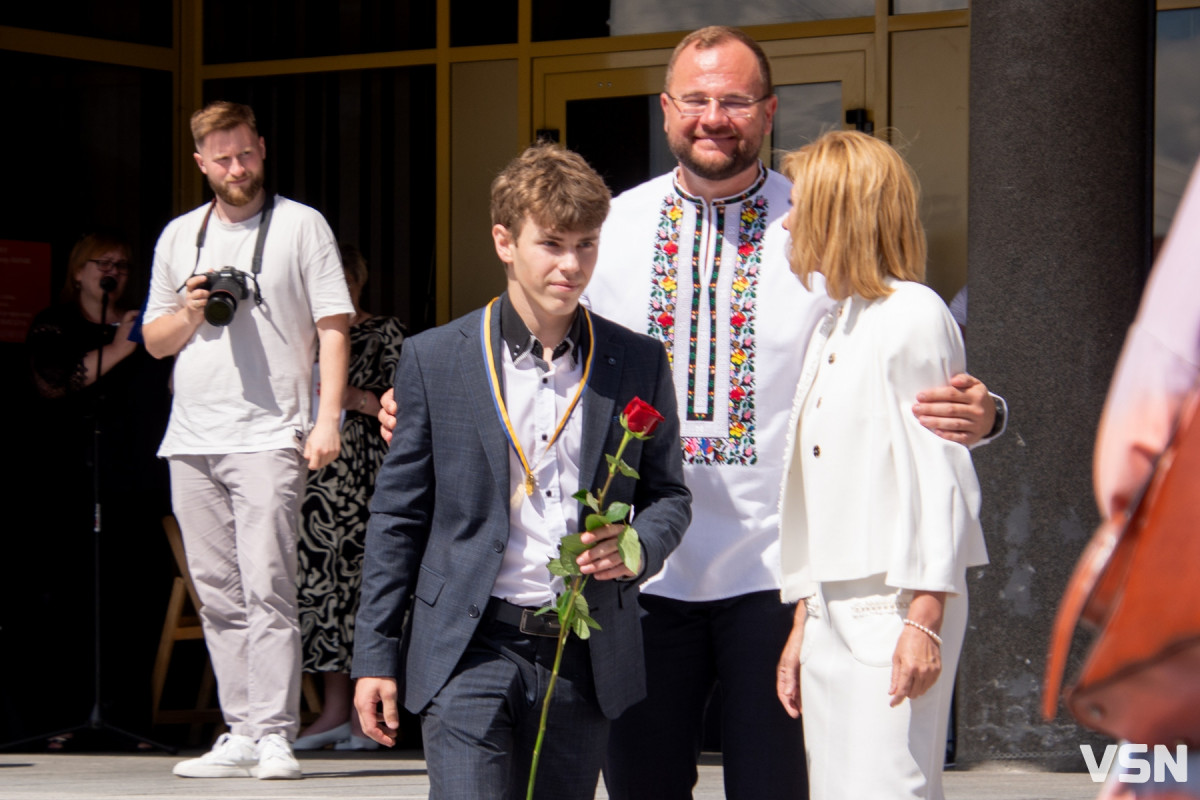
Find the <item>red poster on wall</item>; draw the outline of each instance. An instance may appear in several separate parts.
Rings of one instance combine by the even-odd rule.
[[[49,243],[0,240],[0,342],[13,343],[23,343],[34,314],[50,305],[51,247]]]

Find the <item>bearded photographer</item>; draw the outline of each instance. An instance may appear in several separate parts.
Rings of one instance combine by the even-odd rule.
[[[315,470],[333,461],[340,449],[339,422],[347,376],[349,315],[353,312],[334,236],[322,215],[309,207],[263,191],[265,148],[250,107],[220,100],[195,113],[191,120],[196,162],[216,195],[212,201],[168,223],[156,246],[144,331],[147,350],[156,357],[176,356],[171,418],[158,454],[169,461],[174,512],[181,528],[190,571],[202,604],[201,617],[228,734],[221,736],[208,754],[176,764],[174,774],[183,777],[301,778],[290,744],[299,729],[300,636],[296,598],[297,530],[306,469]],[[312,414],[312,370],[319,342],[320,393],[316,415]]]

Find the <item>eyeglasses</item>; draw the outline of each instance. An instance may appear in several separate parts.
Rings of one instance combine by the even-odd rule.
[[[758,103],[768,98],[768,95],[755,99],[735,96],[719,98],[704,96],[691,96],[684,98],[676,98],[668,93],[667,97],[671,100],[677,111],[683,117],[692,118],[702,116],[712,102],[716,102],[721,113],[730,118],[753,118]]]
[[[127,260],[97,259],[90,259],[89,262],[94,263],[103,271],[113,271],[119,274],[127,274],[132,264]]]

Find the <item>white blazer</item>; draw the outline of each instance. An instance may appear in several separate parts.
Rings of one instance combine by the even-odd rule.
[[[921,426],[911,411],[919,391],[948,384],[951,376],[966,369],[961,333],[941,298],[922,284],[891,280],[892,295],[872,301],[855,296],[844,301],[822,321],[809,343],[803,373],[794,398],[780,502],[782,595],[788,603],[814,594],[817,583],[883,574],[888,585],[901,588],[958,593],[965,591],[965,568],[988,563],[979,517],[980,490],[967,447],[945,440]]]

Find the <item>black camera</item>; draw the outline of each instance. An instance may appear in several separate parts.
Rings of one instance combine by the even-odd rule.
[[[233,267],[224,267],[220,271],[207,273],[205,282],[198,287],[209,291],[210,295],[204,308],[204,315],[207,322],[215,326],[227,326],[232,322],[237,310],[239,301],[247,298],[249,294],[247,274]]]

